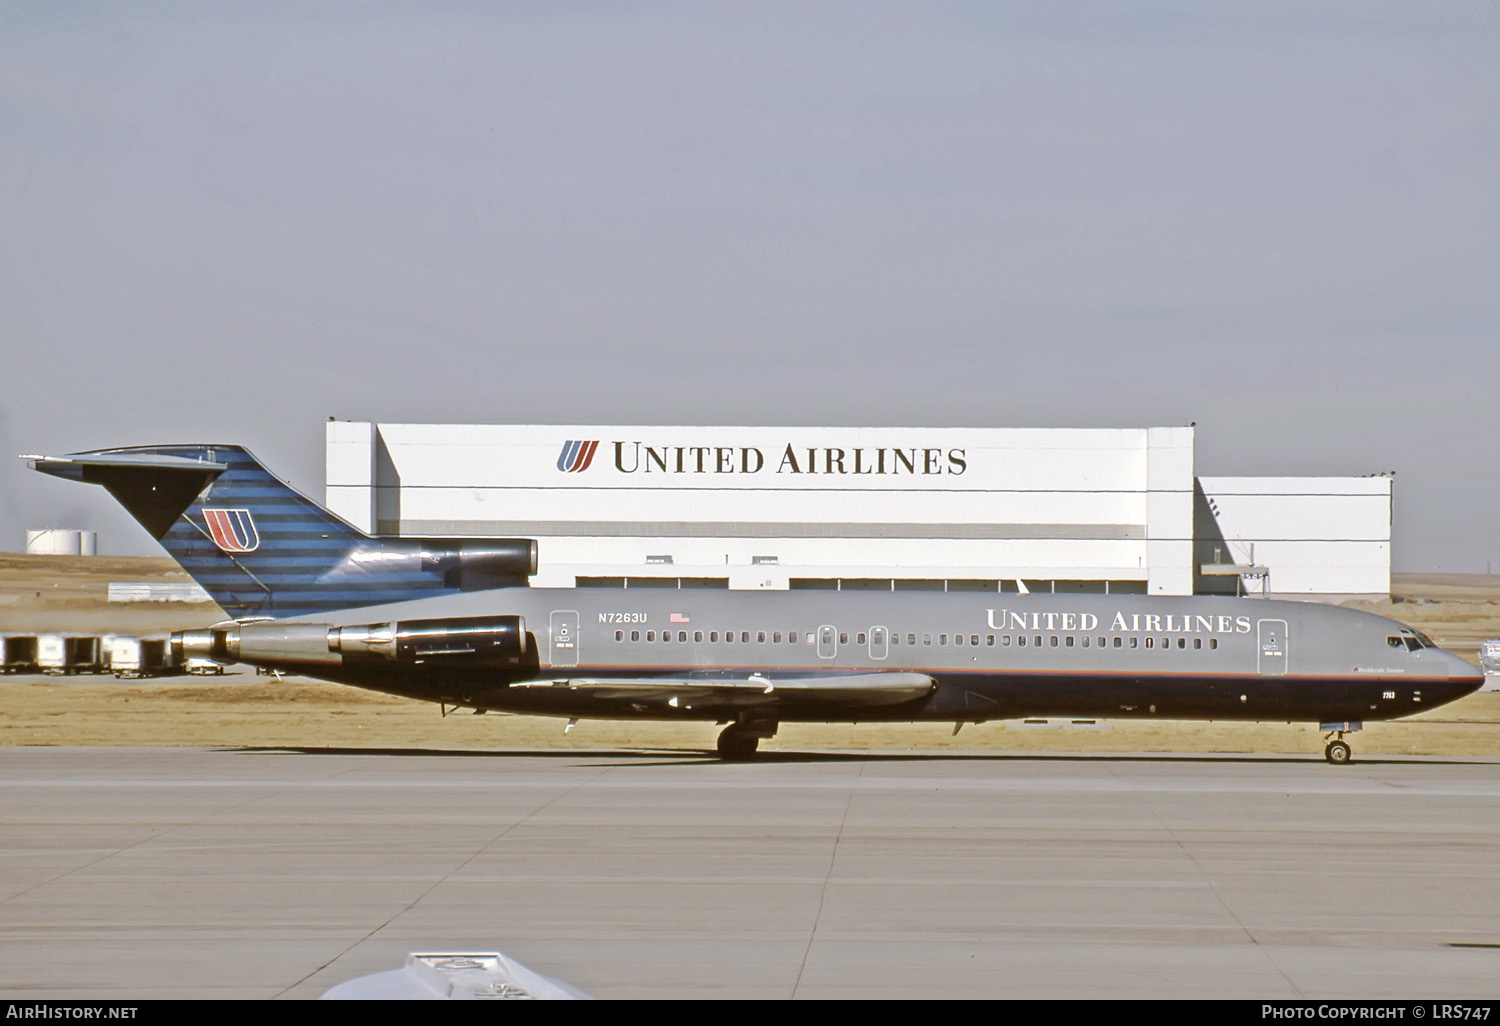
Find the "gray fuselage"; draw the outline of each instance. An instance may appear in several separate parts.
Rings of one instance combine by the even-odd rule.
[[[767,694],[779,720],[979,720],[1033,716],[1071,716],[1356,721],[1394,718],[1450,701],[1482,686],[1477,668],[1395,621],[1365,612],[1312,603],[1236,598],[809,590],[760,592],[695,589],[513,589],[456,595],[300,618],[304,622],[347,624],[503,614],[523,616],[535,659],[524,672],[423,680],[341,669],[321,676],[407,695],[477,707],[568,716],[721,718],[738,706],[699,698],[688,707],[623,698],[612,690],[579,685],[614,679],[684,681],[845,678],[908,671],[929,675],[936,684],[924,698],[871,708],[854,708],[809,694]],[[512,687],[524,680],[571,682],[572,687]]]

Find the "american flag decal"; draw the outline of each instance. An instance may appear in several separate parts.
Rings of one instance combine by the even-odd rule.
[[[691,622],[688,614],[674,612],[669,615],[669,623],[680,623],[685,624]]]
[[[218,548],[226,553],[252,552],[258,548],[259,538],[254,522],[249,511],[245,509],[216,509],[204,508],[203,512],[211,537]]]
[[[581,441],[577,440],[569,440],[564,443],[556,465],[559,471],[568,472],[581,472],[588,469],[599,444],[598,440]]]

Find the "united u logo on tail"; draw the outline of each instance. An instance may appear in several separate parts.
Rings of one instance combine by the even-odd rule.
[[[203,508],[203,513],[211,536],[218,549],[228,553],[254,552],[259,546],[260,540],[250,512],[246,509]]]
[[[568,472],[581,472],[588,469],[599,444],[598,440],[581,441],[577,440],[569,440],[564,443],[556,465],[559,471]]]

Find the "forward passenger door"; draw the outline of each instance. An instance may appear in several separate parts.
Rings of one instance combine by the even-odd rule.
[[[1286,675],[1288,668],[1287,621],[1278,619],[1264,619],[1257,622],[1258,635],[1257,670],[1262,675],[1275,676]]]

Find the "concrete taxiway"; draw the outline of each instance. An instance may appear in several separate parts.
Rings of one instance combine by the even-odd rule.
[[[8,998],[310,998],[349,978],[398,967],[409,950],[496,950],[597,997],[1366,998],[1494,998],[1500,973],[1500,759],[1367,759],[1339,768],[1312,757],[779,755],[751,764],[725,764],[689,753],[61,748],[0,748],[0,994]]]

